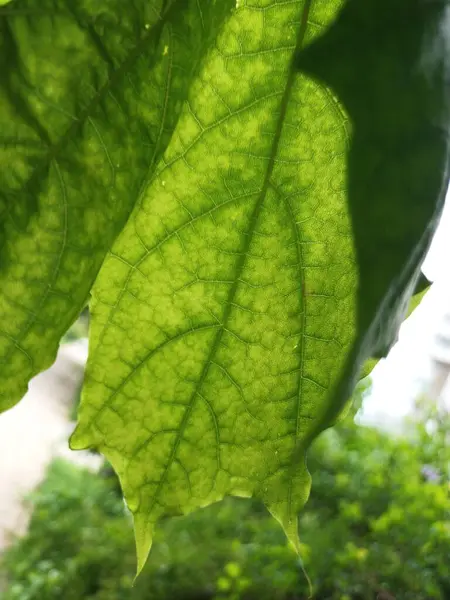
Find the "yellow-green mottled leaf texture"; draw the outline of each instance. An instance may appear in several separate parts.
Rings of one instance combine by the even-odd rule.
[[[91,348],[79,425],[72,439],[73,447],[97,446],[109,459],[119,474],[130,510],[134,513],[140,568],[145,563],[156,521],[165,515],[188,512],[229,495],[257,496],[282,524],[293,544],[297,545],[297,514],[308,496],[310,483],[304,455],[305,446],[342,406],[349,379],[348,360],[352,355],[352,369],[359,369],[375,345],[359,332],[358,269],[348,185],[348,154],[352,141],[352,119],[332,87],[294,67],[297,54],[320,39],[338,13],[339,1],[244,1],[224,19],[211,46],[202,58],[168,145],[127,224],[105,260],[93,290]]]
[[[448,20],[445,2],[418,0],[175,0],[171,2],[41,2],[38,11],[34,2],[15,1],[13,12],[0,17],[8,60],[2,52],[1,153],[12,167],[0,174],[4,216],[0,293],[5,351],[2,397],[5,404],[17,400],[28,378],[51,361],[60,335],[86,300],[92,283],[90,349],[78,426],[71,440],[72,448],[96,447],[111,461],[120,478],[128,506],[134,515],[139,569],[145,564],[157,520],[167,515],[186,513],[230,495],[259,497],[281,524],[293,545],[298,547],[297,516],[311,488],[305,453],[313,437],[337,419],[366,360],[390,347],[414,286],[441,209],[448,176],[448,55],[445,28]]]
[[[104,264],[93,291],[91,349],[79,426],[72,439],[73,447],[98,446],[119,472],[128,505],[134,514],[140,567],[147,556],[155,523],[162,515],[189,511],[218,500],[227,494],[260,497],[296,543],[298,512],[308,496],[310,482],[304,461],[292,468],[291,458],[297,444],[317,424],[316,409],[339,376],[354,330],[356,279],[349,277],[354,261],[345,188],[345,155],[350,136],[346,114],[330,90],[292,69],[294,51],[325,29],[334,12],[327,2],[250,2],[234,11],[224,23],[199,68],[171,139],[152,180]]]
[[[25,392],[30,378],[53,363],[60,339],[88,300],[90,289],[105,255],[151,177],[153,170],[169,139],[198,61],[230,5],[226,1],[216,8],[205,2],[193,12],[185,3],[139,0],[125,4],[120,0],[82,1],[50,0],[18,0],[0,12],[0,411],[17,403]]]

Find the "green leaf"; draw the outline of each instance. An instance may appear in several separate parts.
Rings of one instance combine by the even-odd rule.
[[[0,170],[0,315],[2,325],[0,410],[13,405],[25,391],[29,378],[52,363],[59,340],[88,299],[92,284],[90,350],[79,424],[71,440],[73,448],[92,446],[104,452],[119,474],[127,502],[134,515],[139,570],[148,555],[156,522],[165,515],[188,512],[229,495],[258,496],[282,525],[298,550],[297,515],[310,493],[305,451],[314,437],[337,419],[367,358],[384,353],[393,342],[442,207],[448,176],[448,12],[445,0],[138,0],[130,4],[117,0],[18,0],[0,12],[0,157],[6,168]]]
[[[140,569],[149,551],[155,521],[167,513],[185,512],[221,499],[226,494],[261,497],[283,526],[293,543],[297,545],[297,513],[308,497],[310,478],[304,462],[294,466],[291,458],[297,443],[318,425],[316,411],[340,375],[354,332],[354,307],[357,279],[350,276],[354,260],[345,188],[345,155],[349,140],[348,120],[333,93],[297,72],[292,61],[297,48],[320,33],[333,14],[322,4],[296,2],[244,5],[229,16],[203,58],[171,140],[151,182],[103,266],[93,292],[91,349],[79,426],[72,439],[72,447],[96,446],[108,457],[119,474],[135,522]],[[308,19],[320,25],[309,29]]]
[[[405,317],[408,318],[420,304],[425,296],[428,292],[431,286],[431,284],[425,276],[421,274],[417,283],[414,291],[414,295],[411,297]]]
[[[358,308],[358,338],[349,357],[347,376],[362,364],[356,357],[369,353],[384,356],[395,339],[398,328],[405,315],[421,264],[441,214],[448,183],[449,104],[447,89],[449,78],[449,39],[447,33],[450,20],[447,1],[441,0],[431,3],[424,0],[366,1],[349,0],[326,35],[299,56],[298,66],[333,87],[348,109],[353,125],[353,136],[348,158],[348,196],[359,275]],[[408,27],[404,27],[406,13],[408,17]]]
[[[226,1],[212,11],[206,5],[202,14],[171,2],[139,0],[131,7],[118,0],[89,1],[17,0],[12,8],[0,9],[0,160],[3,167],[0,171],[0,368],[0,411],[10,407],[23,396],[30,378],[53,363],[60,339],[87,302],[90,290],[105,255],[152,175],[154,167],[167,145],[190,82],[205,44],[228,9]]]
[[[105,261],[93,290],[91,348],[78,428],[72,438],[73,448],[96,446],[114,463],[135,521],[139,570],[146,560],[157,520],[167,514],[185,513],[230,495],[258,496],[281,523],[294,546],[298,547],[297,514],[308,496],[310,481],[304,454],[313,436],[336,419],[365,360],[382,347],[389,346],[414,284],[442,202],[447,173],[448,108],[444,90],[444,44],[435,29],[443,15],[442,4],[393,2],[393,7],[375,11],[375,2],[349,2],[334,23],[341,1],[242,1],[222,24],[199,65],[171,139],[139,203]],[[427,33],[433,36],[434,55],[425,55]]]

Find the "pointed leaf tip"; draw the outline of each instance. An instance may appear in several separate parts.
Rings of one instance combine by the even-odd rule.
[[[145,565],[149,555],[152,546],[154,531],[154,524],[149,521],[145,514],[138,512],[136,512],[133,516],[137,561],[137,567],[134,582],[137,579]]]

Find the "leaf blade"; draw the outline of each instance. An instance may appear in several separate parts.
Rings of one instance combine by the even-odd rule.
[[[344,193],[335,193],[333,200],[339,219],[330,218],[327,184],[345,170],[344,152],[347,142],[344,115],[328,92],[297,74],[293,62],[298,42],[303,43],[311,4],[298,2],[272,11],[272,20],[257,7],[242,7],[228,19],[199,71],[202,86],[195,80],[174,134],[153,182],[99,274],[92,305],[94,349],[88,366],[86,390],[77,431],[72,438],[73,447],[93,445],[103,450],[119,472],[129,505],[134,514],[140,567],[147,555],[155,521],[163,514],[190,510],[230,494],[261,497],[297,546],[297,512],[306,500],[310,483],[306,465],[293,469],[292,457],[298,441],[312,426],[314,400],[328,392],[329,379],[339,372],[342,361],[334,352],[326,358],[331,370],[323,380],[323,346],[348,346],[352,313],[350,300],[344,325],[333,331],[344,305],[337,306],[335,294],[350,298],[353,285],[327,288],[327,277],[312,274],[330,258],[324,237],[333,235],[342,253],[333,266],[340,281],[352,262]],[[326,170],[313,160],[310,139],[314,136],[302,125],[306,115],[297,108],[308,96],[305,87],[315,100],[306,107],[319,115],[316,124],[325,148],[331,138],[343,151],[330,156],[325,179],[302,173],[302,163]],[[302,236],[315,233],[305,224],[315,210],[329,225],[322,238],[300,239],[297,221],[303,221]],[[187,450],[195,438],[204,478],[190,468]],[[146,250],[138,255],[131,246],[136,230],[144,242]],[[329,324],[319,337],[316,323],[327,311]],[[255,138],[255,124],[266,123],[267,137]],[[306,297],[310,305],[308,330],[303,330]],[[241,73],[240,94],[234,99],[234,78]],[[308,187],[312,182],[318,207],[312,206]],[[320,122],[320,115],[331,100],[334,108]],[[107,360],[122,365],[106,375]],[[297,282],[304,269],[309,292]],[[269,21],[272,47],[264,48]],[[256,95],[254,73],[260,71]],[[293,36],[286,45],[286,28]],[[145,353],[137,340],[145,339]],[[149,397],[144,390],[148,384],[152,387]],[[251,26],[252,38],[243,35]],[[235,433],[228,420],[236,420]],[[110,284],[114,272],[116,285]]]
[[[170,137],[187,86],[207,33],[188,16],[184,28],[185,38],[173,38],[174,31],[165,25],[171,14],[178,11],[180,20],[185,15],[184,8],[172,2],[137,2],[133,9],[125,11],[122,2],[110,0],[97,7],[88,1],[76,2],[41,2],[38,10],[32,2],[16,2],[14,11],[0,12],[3,80],[1,101],[2,157],[10,167],[1,176],[1,280],[0,316],[3,324],[0,350],[2,383],[0,411],[15,404],[25,392],[30,378],[53,363],[61,336],[75,319],[87,301],[91,287],[107,251],[125,223],[139,196],[142,185],[152,176],[154,166]],[[178,71],[172,72],[173,52],[178,53]],[[171,87],[177,90],[176,103],[168,97]],[[227,8],[225,2],[216,17],[220,18]]]

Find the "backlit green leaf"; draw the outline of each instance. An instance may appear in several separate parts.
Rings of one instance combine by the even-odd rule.
[[[95,446],[104,452],[120,475],[128,504],[134,515],[140,568],[147,557],[156,521],[164,515],[190,511],[230,494],[261,498],[297,547],[297,514],[307,498],[310,484],[304,452],[312,437],[337,417],[366,358],[392,341],[405,300],[410,296],[441,200],[446,166],[445,119],[434,130],[427,119],[447,117],[418,107],[414,98],[404,107],[405,94],[395,78],[405,68],[406,83],[429,100],[426,77],[430,75],[433,98],[442,73],[407,74],[421,57],[424,27],[415,20],[408,54],[395,11],[376,14],[376,32],[364,32],[366,13],[353,2],[324,36],[342,3],[326,1],[262,1],[242,2],[225,21],[201,62],[169,144],[128,223],[104,263],[93,291],[91,349],[79,426],[72,439],[73,447]],[[373,73],[362,91],[357,78],[365,60]],[[423,130],[429,137],[429,150],[409,139]],[[368,97],[378,92],[378,112],[366,105]],[[390,143],[404,150],[397,161]],[[387,33],[385,42],[374,36],[380,29]],[[387,86],[394,86],[391,106]],[[422,180],[409,171],[420,168]],[[336,69],[343,69],[342,77],[333,78]],[[441,15],[431,10],[429,22]]]
[[[0,410],[10,407],[21,398],[31,377],[52,364],[61,337],[76,317],[88,299],[90,289],[106,253],[152,175],[153,168],[166,146],[204,46],[229,8],[225,2],[211,11],[205,4],[203,13],[160,0],[140,0],[127,7],[121,0],[84,1],[18,0],[13,8],[0,9],[0,262],[0,375],[1,379]]]
[[[51,363],[61,336],[86,302],[92,285],[90,351],[79,423],[71,441],[73,448],[97,447],[118,471],[135,523],[139,570],[146,560],[157,520],[166,515],[188,512],[229,495],[258,496],[283,526],[292,544],[298,548],[297,515],[310,493],[305,453],[313,437],[337,419],[366,360],[389,350],[417,280],[420,267],[441,210],[448,177],[449,103],[448,12],[445,0],[154,0],[120,1],[18,0],[0,11],[0,157],[0,229],[1,409],[19,400],[30,377]]]

